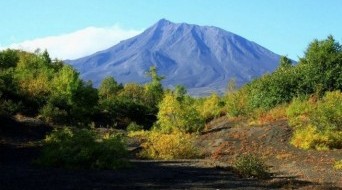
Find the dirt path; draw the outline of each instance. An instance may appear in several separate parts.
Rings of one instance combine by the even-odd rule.
[[[164,161],[131,160],[131,167],[115,171],[111,170],[72,170],[53,168],[40,168],[32,164],[32,161],[37,158],[40,152],[39,142],[51,129],[47,126],[36,125],[32,126],[27,125],[8,118],[0,118],[0,190],[13,189],[112,189],[228,189],[232,188],[237,189],[262,189],[263,185],[260,181],[244,179],[240,178],[229,170],[216,168],[212,166],[206,166],[203,160],[184,160],[168,162]]]
[[[133,160],[131,168],[114,171],[108,170],[92,170],[76,171],[60,169],[55,169],[49,168],[41,169],[25,165],[20,166],[8,165],[0,165],[0,186],[2,190],[7,189],[267,189],[264,185],[258,181],[254,180],[248,180],[239,178],[231,172],[227,170],[205,167],[198,167],[197,164],[201,161],[174,161],[170,162],[158,161],[149,161]]]
[[[33,166],[30,162],[29,158],[34,158],[33,152],[38,151],[31,148],[23,148],[5,147],[3,144],[0,149],[1,160],[0,167],[0,186],[2,190],[11,189],[268,189],[272,188],[279,189],[285,185],[273,184],[258,180],[241,178],[228,169],[214,167],[207,164],[206,160],[187,160],[165,161],[131,160],[131,167],[115,171],[111,170],[71,170],[52,168],[40,168]],[[295,187],[305,187],[311,183],[299,183]]]
[[[215,160],[209,157],[205,160],[185,160],[167,161],[131,160],[131,167],[119,170],[70,170],[58,168],[40,168],[32,164],[32,160],[36,159],[40,152],[39,141],[51,130],[46,126],[29,126],[9,120],[1,120],[0,125],[0,190],[15,189],[117,189],[248,189],[340,189],[336,187],[326,188],[327,186],[299,180],[295,177],[276,176],[272,179],[266,180],[249,179],[240,177],[229,167],[217,167]],[[208,145],[217,144],[214,146],[219,146],[219,137],[217,141],[208,141]],[[217,130],[219,134],[223,134],[223,130]],[[213,139],[218,136],[212,135]]]
[[[3,141],[0,145],[0,190],[15,189],[114,189],[273,189],[294,188],[311,189],[316,185],[311,183],[292,179],[283,178],[267,180],[263,181],[255,179],[250,179],[242,178],[236,174],[229,168],[221,168],[216,166],[209,160],[177,160],[173,161],[149,160],[131,160],[131,167],[114,171],[115,170],[70,170],[58,168],[39,168],[31,163],[39,154],[40,148],[31,144],[16,143],[10,144],[4,144]]]

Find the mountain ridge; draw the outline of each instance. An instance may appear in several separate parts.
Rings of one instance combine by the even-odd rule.
[[[244,84],[261,75],[267,72],[271,72],[276,69],[280,56],[263,47],[240,36],[214,26],[202,26],[184,23],[174,23],[165,19],[162,19],[138,35],[129,39],[123,41],[105,50],[100,51],[88,56],[74,60],[68,60],[67,62],[72,65],[81,73],[81,77],[87,80],[92,80],[97,87],[102,79],[107,76],[113,76],[119,83],[127,83],[131,82],[144,83],[150,80],[144,75],[150,66],[156,66],[159,73],[167,78],[162,83],[166,88],[171,88],[178,84],[183,85],[188,88],[189,93],[197,96],[206,95],[212,92],[223,93],[229,80],[234,78],[239,86]]]

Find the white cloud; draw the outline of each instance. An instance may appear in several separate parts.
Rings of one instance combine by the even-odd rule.
[[[19,49],[33,52],[35,50],[38,48],[42,49],[47,49],[49,53],[52,58],[67,59],[74,59],[82,57],[110,47],[116,44],[122,40],[124,40],[134,36],[140,33],[142,31],[134,30],[127,30],[122,28],[118,26],[113,26],[111,27],[102,28],[94,27],[88,27],[71,33],[55,36],[50,36],[26,41],[18,43],[11,44],[5,47],[0,47],[0,49],[10,48],[15,49]]]

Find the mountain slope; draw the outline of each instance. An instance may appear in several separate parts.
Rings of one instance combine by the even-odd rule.
[[[216,27],[194,25],[183,23],[178,24],[162,19],[139,35],[124,41],[110,48],[76,60],[66,61],[77,69],[81,74],[82,78],[93,81],[96,87],[100,83],[103,78],[107,76],[112,76],[119,82],[123,83],[134,82],[143,83],[149,80],[144,73],[154,64],[158,69],[158,73],[166,77],[163,83],[165,87],[171,87],[180,84],[186,86],[190,94],[195,95],[204,95],[213,91],[221,93],[225,90],[228,80],[234,78],[239,86],[267,72],[272,72],[277,66],[279,60],[279,56],[255,43],[247,40],[239,36]]]

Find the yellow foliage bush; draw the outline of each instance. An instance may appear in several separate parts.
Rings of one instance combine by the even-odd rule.
[[[335,162],[334,167],[334,169],[338,170],[342,170],[342,159],[340,160]]]
[[[287,113],[290,125],[295,129],[291,142],[295,146],[304,149],[310,149],[325,150],[333,148],[342,148],[342,93],[339,91],[335,91],[333,92],[327,92],[324,97],[320,100],[313,100],[313,98],[306,100],[294,99],[288,108]]]
[[[197,109],[200,115],[206,120],[210,120],[216,118],[221,115],[222,111],[223,113],[222,107],[223,107],[219,96],[215,93],[212,94],[212,95],[207,98],[197,106]]]
[[[166,93],[163,99],[159,105],[159,111],[157,115],[158,120],[155,128],[161,131],[168,133],[174,130],[178,130],[186,132],[197,132],[201,131],[204,127],[204,122],[202,118],[191,101],[186,99],[182,101],[178,101],[176,97],[171,93]]]
[[[39,74],[36,78],[27,78],[24,80],[20,81],[20,86],[24,91],[33,96],[45,95],[49,93],[50,90],[49,83],[50,82],[47,76],[43,74]]]
[[[196,136],[192,134],[185,133],[180,131],[174,131],[171,133],[163,133],[159,131],[141,131],[130,133],[129,137],[135,137],[143,141],[142,146],[143,150],[139,155],[145,158],[154,159],[170,160],[175,159],[184,159],[195,158],[199,156],[199,150],[195,147],[194,143]]]
[[[228,116],[234,117],[239,116],[247,116],[252,112],[252,108],[250,104],[249,103],[249,97],[248,95],[249,93],[247,89],[246,89],[243,88],[238,91],[234,92],[231,93],[226,95],[226,99],[225,103],[227,111]]]
[[[320,129],[318,130],[333,130],[342,131],[342,93],[339,91],[334,91],[332,92],[327,92],[323,98],[319,101],[317,103],[317,109],[315,109],[312,113],[312,117],[310,118],[315,125]]]
[[[329,149],[333,147],[334,147],[338,148],[342,143],[342,132],[329,132],[331,131],[323,132],[319,132],[315,126],[309,125],[308,126],[301,128],[295,130],[293,136],[290,143],[299,148],[306,149],[328,150]]]

